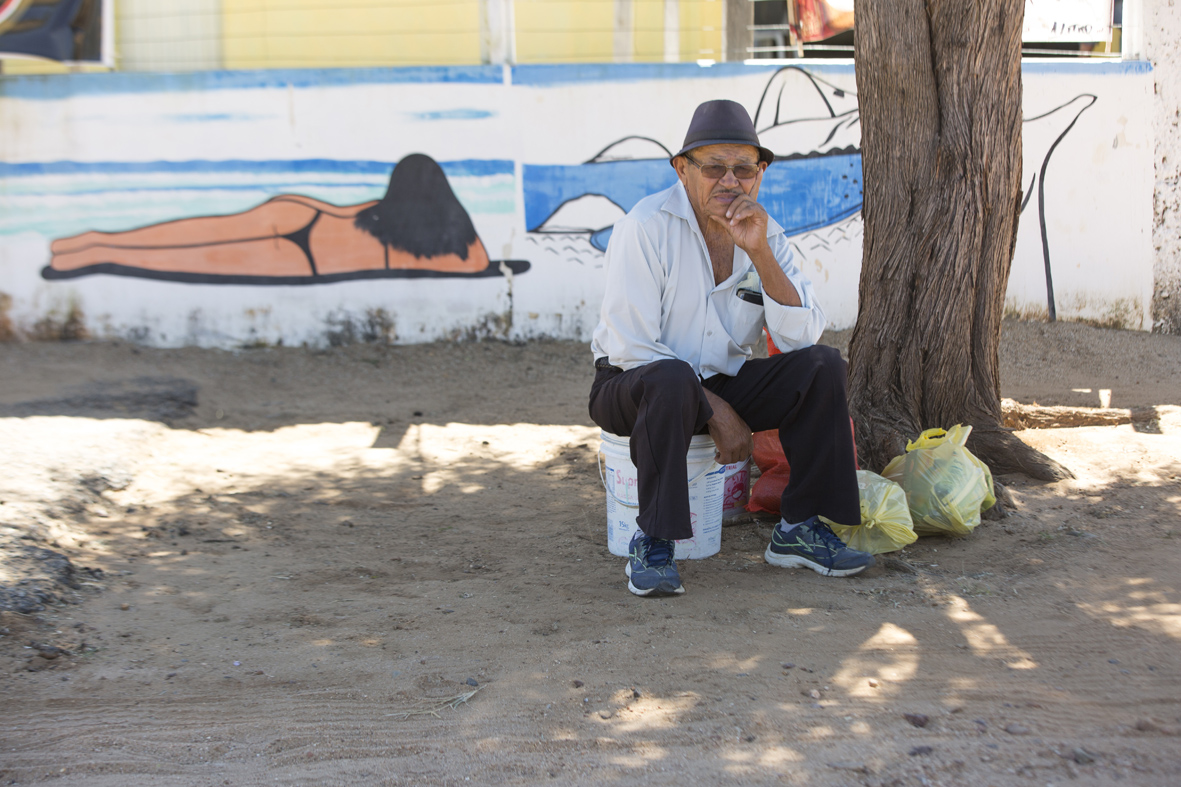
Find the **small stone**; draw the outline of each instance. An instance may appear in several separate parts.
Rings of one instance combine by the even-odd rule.
[[[642,697],[642,693],[639,689],[633,688],[632,691],[633,698],[638,699]]]
[[[1156,720],[1149,718],[1142,718],[1137,721],[1134,726],[1137,731],[1146,732],[1160,732],[1160,725]]]
[[[813,699],[818,700],[822,697],[820,691],[814,689],[809,692],[809,696]]]
[[[910,724],[916,727],[922,728],[927,726],[929,722],[929,717],[924,714],[905,713],[903,716]]]
[[[856,772],[869,775],[870,771],[866,763],[847,761],[828,762],[828,767],[838,770]]]
[[[749,734],[744,737],[745,741],[749,743],[753,742],[756,740],[756,736],[753,734]]]
[[[606,720],[611,718],[615,715],[613,711],[609,709],[602,709],[598,714],[600,718]]]
[[[586,684],[581,680],[574,680],[572,683],[575,688],[580,688],[584,686]]]
[[[120,609],[124,611],[126,611],[130,609],[130,605],[127,603],[124,603],[120,604]]]
[[[1006,733],[1017,736],[1023,736],[1031,734],[1031,730],[1025,726],[1015,723],[1013,723],[1006,726],[1004,730]]]
[[[474,687],[478,687],[478,683],[474,677],[470,677],[465,681],[466,685]]]
[[[787,670],[793,669],[796,665],[794,663],[786,662],[781,665],[782,669]]]
[[[45,669],[50,666],[51,662],[39,655],[36,655],[29,659],[25,667],[26,670],[30,672],[37,672]]]
[[[931,754],[933,751],[933,747],[926,745],[914,746],[908,753],[911,756],[925,756]]]
[[[873,678],[869,678],[867,682],[870,687],[876,688],[880,685],[878,680]]]
[[[1071,758],[1076,763],[1082,765],[1092,764],[1095,760],[1094,756],[1081,747],[1077,747],[1072,750]]]

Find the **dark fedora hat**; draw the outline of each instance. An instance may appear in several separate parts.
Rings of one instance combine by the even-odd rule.
[[[681,150],[671,158],[681,156],[694,149],[708,145],[721,144],[741,144],[750,145],[758,149],[760,162],[773,163],[775,156],[771,150],[761,146],[753,123],[744,107],[736,102],[724,99],[707,101],[701,104],[696,108]]]

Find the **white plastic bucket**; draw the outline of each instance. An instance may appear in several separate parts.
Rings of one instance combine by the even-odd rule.
[[[729,523],[747,515],[746,506],[750,499],[751,480],[750,461],[749,457],[742,462],[725,465],[723,499],[723,522]]]
[[[677,559],[698,559],[708,557],[720,552],[725,467],[714,462],[715,444],[708,435],[693,436],[687,455],[690,513],[693,537],[676,541],[675,555]],[[638,530],[638,492],[637,471],[631,460],[629,439],[603,431],[600,452],[600,471],[605,489],[608,525],[608,548],[613,555],[628,556],[631,538]]]

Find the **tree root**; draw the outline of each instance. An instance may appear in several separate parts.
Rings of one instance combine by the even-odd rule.
[[[1154,408],[1131,409],[1025,405],[1010,399],[1002,399],[1002,417],[1004,426],[1011,429],[1058,428],[1069,428],[1085,426],[1103,426],[1136,423],[1150,424],[1159,419]]]
[[[1012,473],[1021,473],[1039,480],[1051,482],[1076,477],[1069,469],[1026,444],[1011,433],[998,428],[975,427],[968,441],[968,449],[989,466],[994,476]]]

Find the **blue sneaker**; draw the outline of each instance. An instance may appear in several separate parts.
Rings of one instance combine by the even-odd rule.
[[[675,541],[648,537],[641,531],[637,531],[629,545],[630,556],[625,571],[629,579],[628,590],[638,596],[683,594],[686,590],[681,583],[678,570],[674,561]]]
[[[853,576],[876,564],[872,554],[848,548],[819,517],[813,516],[793,529],[790,534],[784,534],[783,521],[775,528],[764,556],[767,563],[782,567],[806,567],[826,576]]]

